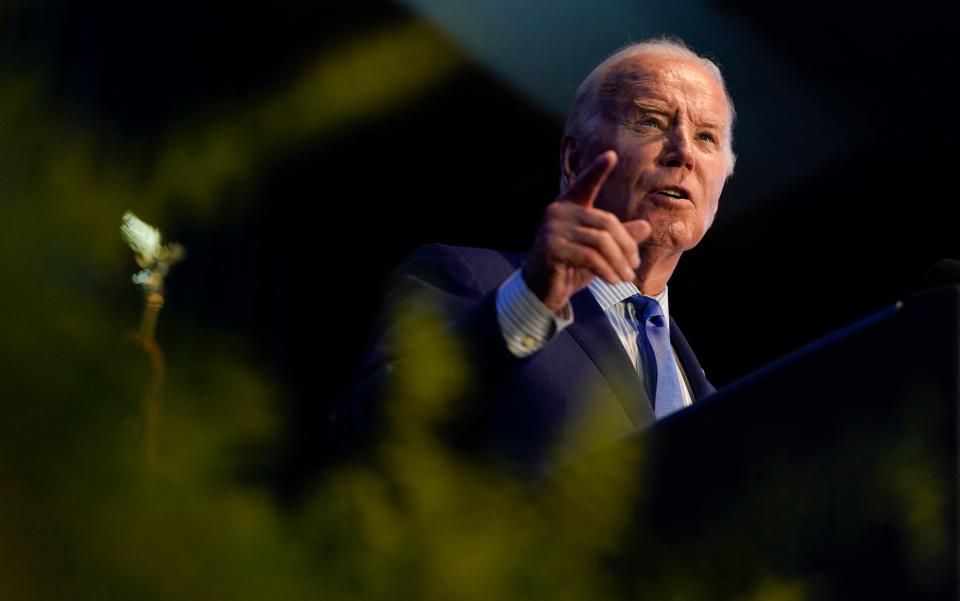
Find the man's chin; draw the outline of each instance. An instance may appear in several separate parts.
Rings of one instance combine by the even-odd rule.
[[[652,223],[653,230],[645,245],[661,247],[668,251],[681,252],[688,250],[696,246],[702,238],[702,234],[682,221],[670,220],[660,220]]]

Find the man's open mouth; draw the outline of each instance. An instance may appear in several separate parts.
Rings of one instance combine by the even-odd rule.
[[[685,189],[677,187],[667,187],[658,190],[657,189],[655,193],[672,198],[679,199],[683,199],[690,200],[690,195]]]

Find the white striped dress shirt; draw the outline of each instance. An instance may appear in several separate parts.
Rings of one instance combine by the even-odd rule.
[[[569,301],[564,308],[561,316],[557,316],[546,307],[527,286],[519,268],[498,288],[496,303],[499,324],[508,349],[517,357],[529,356],[541,348],[554,336],[575,321],[573,311]],[[633,282],[623,282],[612,286],[597,276],[587,286],[607,317],[631,360],[640,378],[644,380],[643,357],[637,345],[637,335],[639,324],[633,305],[625,300],[640,292]],[[684,406],[692,405],[692,395],[689,383],[674,350],[674,365],[680,377]],[[653,297],[660,305],[669,329],[668,293],[666,286],[661,293]]]

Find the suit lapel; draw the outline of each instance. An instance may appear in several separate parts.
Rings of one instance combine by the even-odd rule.
[[[566,330],[571,334],[597,366],[613,389],[618,399],[636,427],[643,428],[655,421],[655,417],[650,399],[617,335],[603,311],[591,292],[585,288],[570,298],[574,313],[574,321]]]
[[[571,304],[575,313],[575,321],[567,329],[593,361],[610,384],[633,423],[640,429],[656,421],[653,405],[617,335],[591,292],[586,288],[571,297]],[[670,321],[671,342],[686,374],[695,401],[716,392],[716,388],[708,381],[692,349],[671,316]],[[523,265],[529,253],[520,253],[506,263],[501,281],[515,269]]]
[[[708,381],[700,365],[689,344],[671,316],[670,321],[670,335],[672,344],[680,361],[692,389],[694,401],[698,400],[716,391],[715,387]]]

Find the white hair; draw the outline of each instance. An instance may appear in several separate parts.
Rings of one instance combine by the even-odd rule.
[[[661,37],[630,44],[612,54],[594,68],[578,87],[566,119],[564,134],[581,140],[590,136],[600,125],[599,121],[602,117],[601,100],[611,97],[617,92],[617,85],[607,81],[607,75],[611,68],[626,59],[644,55],[667,56],[687,60],[698,64],[713,76],[723,91],[727,105],[729,117],[725,134],[723,151],[726,165],[726,177],[732,175],[736,159],[733,149],[733,125],[736,115],[733,102],[728,92],[719,67],[712,61],[695,53],[678,38]]]

